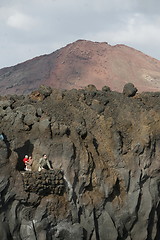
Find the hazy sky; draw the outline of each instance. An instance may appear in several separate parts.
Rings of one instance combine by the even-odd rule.
[[[160,41],[160,0],[0,0],[0,68],[7,66],[11,66],[37,56],[50,53],[66,45],[79,39],[92,40],[92,41],[107,42],[112,45],[119,44],[125,44],[160,60],[160,51],[159,47]]]

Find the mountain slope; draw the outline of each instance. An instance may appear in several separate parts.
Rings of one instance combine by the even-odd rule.
[[[79,40],[50,54],[37,57],[12,67],[4,68],[0,70],[0,94],[26,94],[38,88],[40,84],[45,84],[55,88],[69,89],[74,88],[82,88],[89,84],[93,84],[100,90],[104,85],[108,85],[113,90],[122,91],[124,84],[131,81],[138,88],[139,92],[146,91],[160,91],[160,61],[157,60],[146,55],[139,51],[124,45],[118,45],[112,46],[104,42],[100,43],[83,40]]]

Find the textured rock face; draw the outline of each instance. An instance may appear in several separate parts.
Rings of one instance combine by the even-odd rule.
[[[81,90],[57,90],[43,87],[27,96],[12,96],[0,97],[0,133],[3,133],[4,139],[0,139],[0,239],[5,240],[59,240],[64,239],[68,240],[77,239],[93,240],[97,239],[106,240],[160,240],[160,129],[160,93],[125,94],[130,90],[125,87],[124,93],[113,92],[106,86],[101,92],[91,85]],[[47,154],[54,170],[38,173],[38,162],[43,153]],[[25,154],[32,155],[33,159],[32,173],[25,173],[22,160]],[[63,191],[58,191],[58,186],[63,187]]]
[[[49,171],[45,170],[47,171],[37,172],[27,171],[24,173],[23,174],[23,178],[24,190],[28,192],[33,192],[40,195],[40,194],[44,195],[55,194],[62,195],[64,191],[65,186],[64,183],[63,175],[62,171]]]

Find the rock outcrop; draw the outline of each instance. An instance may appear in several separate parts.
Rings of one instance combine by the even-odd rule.
[[[101,91],[91,84],[82,90],[58,90],[43,86],[39,89],[26,96],[9,95],[0,97],[0,156],[0,240],[70,240],[75,239],[96,240],[160,240],[160,93],[149,92],[138,94],[135,87],[131,85],[125,86],[123,93],[113,92],[106,85]],[[54,170],[38,172],[38,159],[46,152]],[[33,159],[32,172],[25,172],[22,160],[25,154],[32,155]]]
[[[51,170],[53,171],[47,171],[37,172],[27,171],[24,173],[23,174],[23,180],[24,190],[28,192],[32,192],[37,194],[40,195],[46,195],[53,194],[62,195],[65,189],[65,184],[62,171],[57,170],[59,171]]]

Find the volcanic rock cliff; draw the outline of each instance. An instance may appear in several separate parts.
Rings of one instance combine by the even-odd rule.
[[[145,91],[160,91],[160,61],[148,56],[143,53],[125,45],[118,45],[112,46],[105,42],[94,42],[83,40],[79,40],[50,54],[41,56],[35,58],[11,67],[0,69],[0,95],[13,94],[28,94],[43,84],[59,89],[71,89],[73,88],[80,89],[89,84],[94,84],[99,90],[105,85],[109,86],[112,90],[122,92],[123,87],[126,83],[131,82],[135,84],[140,92]]]
[[[58,90],[43,86],[29,95],[21,96],[13,95],[0,97],[0,191],[1,195],[0,202],[0,240],[7,240],[70,240],[75,239],[96,240],[160,240],[160,93],[136,93],[136,88],[131,84],[126,84],[122,93],[114,92],[105,86],[102,90],[98,90],[92,84],[81,90]],[[38,173],[38,162],[43,153],[47,154],[54,170],[45,170]],[[22,160],[25,154],[32,155],[33,159],[32,172],[25,172]]]

